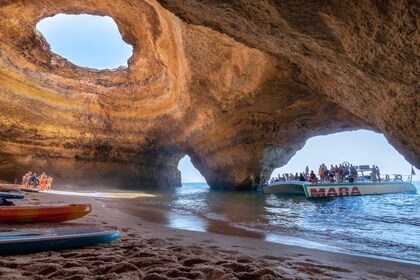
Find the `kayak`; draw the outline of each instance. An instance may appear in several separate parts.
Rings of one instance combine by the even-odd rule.
[[[111,242],[119,237],[120,233],[116,230],[110,230],[94,227],[58,227],[60,228],[40,229],[14,230],[10,231],[0,231],[0,255],[15,254],[23,254],[44,251],[49,251],[88,246]]]
[[[15,192],[19,193],[22,191],[18,188],[17,188],[9,186],[0,185],[0,192]]]
[[[0,192],[0,199],[23,199],[25,196],[23,194],[7,192]]]
[[[39,193],[39,190],[35,189],[25,188],[18,188],[20,191],[29,192]]]
[[[15,223],[38,222],[50,223],[67,221],[77,219],[82,217],[88,214],[92,210],[90,204],[68,204],[66,205],[48,205],[22,206],[18,206],[0,207],[0,223]]]
[[[0,187],[0,191],[4,191],[1,189],[9,189],[7,190],[13,189],[18,191],[33,192],[39,192],[37,189],[23,188],[22,189],[22,185],[16,184],[1,184]]]

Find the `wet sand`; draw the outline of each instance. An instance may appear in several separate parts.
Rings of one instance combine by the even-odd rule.
[[[124,201],[130,198],[103,198],[99,199],[83,196],[71,196],[46,193],[27,193],[25,199],[15,202],[19,205],[26,205],[68,203],[91,203],[94,210],[88,215],[80,219],[59,224],[0,225],[0,230],[24,228],[68,226],[90,226],[94,225],[106,228],[118,228],[122,234],[118,240],[108,244],[53,252],[46,252],[24,255],[1,256],[0,261],[0,279],[158,279],[339,279],[420,279],[420,265],[385,260],[310,249],[267,242],[259,239],[203,232],[194,232],[166,227],[109,207],[105,207],[104,200],[110,204],[124,206]]]

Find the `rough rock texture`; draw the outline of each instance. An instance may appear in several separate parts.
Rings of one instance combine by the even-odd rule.
[[[361,128],[382,132],[394,147],[416,166],[420,167],[419,75],[420,71],[419,5],[417,1],[255,1],[244,0],[222,1],[174,0],[147,1],[137,0],[68,1],[50,0],[0,1],[0,174],[3,179],[16,179],[28,170],[50,172],[61,184],[68,181],[91,184],[117,184],[124,187],[175,187],[180,185],[179,161],[186,153],[191,157],[194,165],[205,177],[212,188],[242,190],[251,188],[263,176],[267,177],[274,168],[285,164],[312,136]],[[133,46],[133,53],[127,68],[104,71],[79,67],[52,53],[44,38],[33,29],[39,20],[57,13],[107,15],[115,19],[124,40]]]

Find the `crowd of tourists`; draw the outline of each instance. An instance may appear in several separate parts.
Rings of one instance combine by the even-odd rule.
[[[36,189],[40,191],[44,191],[51,190],[52,183],[53,181],[53,177],[49,176],[44,172],[41,175],[37,176],[37,174],[30,171],[29,172],[25,174],[22,178],[22,188]]]
[[[278,176],[271,179],[269,183],[284,181],[306,181],[316,183],[331,183],[336,182],[340,183],[345,182],[358,182],[358,175],[357,168],[351,164],[345,163],[333,166],[332,163],[329,169],[325,164],[321,164],[318,169],[317,175],[313,170],[309,172],[309,168],[307,165],[303,172],[290,173],[278,174]],[[381,181],[380,172],[378,166],[372,165],[370,176],[372,181]]]

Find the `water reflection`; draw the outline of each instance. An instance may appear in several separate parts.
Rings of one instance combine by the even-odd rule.
[[[203,232],[207,232],[208,227],[208,223],[206,219],[202,219],[196,216],[186,215],[182,215],[171,212],[166,213],[166,214],[169,226],[175,228],[187,230]]]
[[[160,223],[176,228],[205,232],[210,232],[259,238],[274,242],[299,244],[301,246],[308,247],[317,245],[337,247],[354,251],[398,258],[416,261],[420,260],[420,194],[397,194],[370,196],[312,199],[301,197],[287,197],[275,195],[267,195],[257,192],[223,192],[209,191],[209,187],[205,184],[190,184],[171,192],[157,192],[150,196],[124,200],[126,210],[151,222]]]

